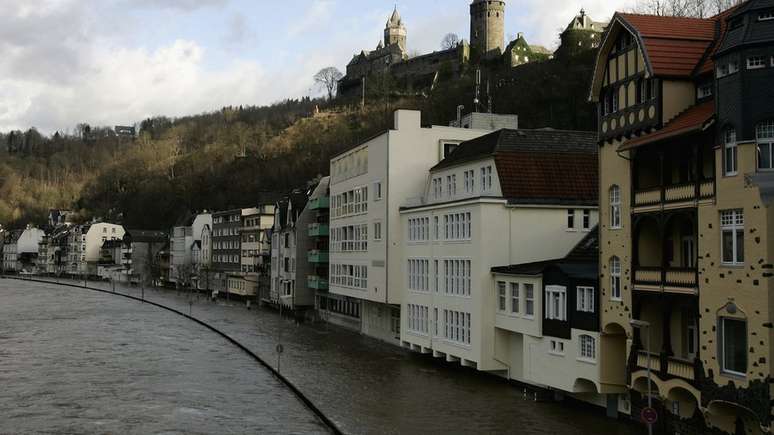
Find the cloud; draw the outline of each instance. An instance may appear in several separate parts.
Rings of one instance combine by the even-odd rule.
[[[313,0],[311,5],[307,8],[305,13],[298,19],[293,20],[287,32],[288,36],[295,37],[304,34],[310,34],[314,33],[314,29],[319,29],[326,24],[331,16],[334,2],[330,0]]]
[[[125,0],[125,7],[139,7],[155,9],[171,9],[185,11],[191,11],[203,8],[212,7],[224,7],[230,0]]]

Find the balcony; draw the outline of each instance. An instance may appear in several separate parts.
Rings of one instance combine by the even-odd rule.
[[[308,262],[316,264],[324,263],[328,263],[329,259],[329,253],[326,251],[316,250],[312,250],[308,252]]]
[[[310,199],[308,205],[311,210],[322,210],[330,208],[330,197],[322,197],[318,198]]]
[[[328,290],[329,287],[328,280],[317,276],[308,276],[308,287],[312,289],[321,290]]]
[[[634,201],[632,209],[634,213],[640,213],[671,209],[690,207],[694,207],[702,201],[714,199],[715,193],[715,180],[705,180],[700,182],[685,183],[669,186],[665,186],[639,190],[634,192]]]
[[[650,369],[655,373],[660,374],[662,378],[678,378],[694,382],[696,366],[694,362],[669,356],[665,354],[660,354],[648,353],[644,351],[639,351],[637,357],[637,367],[640,369],[647,369],[648,363],[648,359],[650,359]]]
[[[681,293],[698,295],[697,268],[669,268],[647,267],[635,267],[634,278],[634,285],[636,290],[662,292]]]
[[[308,225],[308,235],[311,237],[325,237],[329,236],[329,226],[325,224],[313,223]]]

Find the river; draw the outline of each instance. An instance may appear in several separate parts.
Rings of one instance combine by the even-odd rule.
[[[318,432],[326,430],[310,411],[264,369],[220,337],[197,324],[164,310],[115,296],[51,284],[0,280],[0,381],[5,387],[0,393],[0,433],[34,432],[193,433]],[[299,324],[266,310],[249,311],[236,302],[209,302],[202,297],[189,306],[187,295],[166,291],[144,290],[148,299],[185,311],[230,335],[274,365],[278,338],[284,346],[280,370],[346,433],[415,433],[422,434],[479,433],[620,435],[638,433],[631,424],[605,418],[601,410],[571,403],[535,402],[523,395],[522,389],[498,378],[386,345],[348,331],[319,325]],[[118,289],[139,296],[140,289]]]

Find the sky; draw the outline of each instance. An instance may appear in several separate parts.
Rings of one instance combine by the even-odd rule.
[[[0,113],[0,131],[35,127],[45,133],[73,130],[79,122],[108,126],[133,124],[151,116],[164,115],[173,117],[212,111],[228,105],[265,105],[285,99],[321,95],[312,78],[319,69],[332,65],[343,71],[355,52],[374,49],[383,35],[384,26],[396,4],[407,28],[409,51],[424,53],[439,49],[443,35],[452,32],[467,40],[469,36],[469,0],[116,0],[0,0]],[[506,0],[506,36],[522,32],[530,43],[556,48],[560,31],[582,7],[595,20],[609,20],[615,10],[629,9],[631,0]]]

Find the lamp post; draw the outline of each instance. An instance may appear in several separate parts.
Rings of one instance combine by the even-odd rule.
[[[646,342],[647,362],[646,366],[647,376],[647,395],[648,409],[651,413],[653,410],[652,404],[651,383],[651,363],[650,340],[650,323],[646,321],[632,319],[630,323],[633,328],[646,331]],[[653,435],[653,420],[649,418],[645,421],[648,427],[648,431],[649,435]]]

